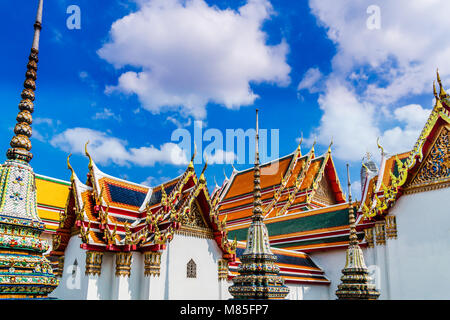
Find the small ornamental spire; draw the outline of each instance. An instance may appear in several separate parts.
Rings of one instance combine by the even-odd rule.
[[[355,218],[351,193],[351,186],[349,170],[349,166],[347,163],[348,190],[349,198],[349,225],[350,229],[349,244],[346,254],[346,265],[342,271],[343,275],[341,278],[342,283],[338,287],[336,294],[339,299],[356,300],[374,300],[378,299],[380,293],[376,290],[375,285],[370,283],[371,279],[365,264],[363,252],[359,246],[356,231]]]
[[[258,110],[256,110],[256,135],[254,175],[253,208],[252,222],[248,230],[245,252],[239,257],[241,262],[238,268],[239,275],[233,278],[233,284],[229,289],[230,294],[236,299],[284,299],[289,292],[289,288],[284,285],[284,279],[279,274],[280,268],[276,263],[277,257],[272,253],[269,242],[268,230],[263,221],[263,213],[261,201],[261,196],[259,154],[259,139]]]
[[[263,214],[261,199],[261,193],[260,178],[261,172],[260,168],[259,149],[259,128],[258,113],[258,109],[256,109],[256,118],[255,151],[254,175],[253,203],[253,209],[252,214],[253,212],[252,221],[262,221],[263,217],[262,212]]]
[[[448,96],[447,95],[447,94],[444,89],[442,85],[442,84],[439,72],[438,70],[436,71],[437,75],[437,80],[440,87],[440,91],[439,96],[441,99]]]
[[[349,166],[347,163],[347,169],[348,189],[348,202],[350,203],[349,214],[349,225],[350,229],[349,244],[352,245],[358,245],[358,241],[356,232],[355,219],[354,211],[352,201],[351,186],[349,170]]]
[[[37,70],[38,56],[40,33],[42,25],[43,0],[40,0],[36,17],[36,21],[34,25],[34,37],[28,64],[27,66],[26,79],[24,83],[24,89],[21,94],[22,99],[19,105],[20,111],[16,119],[17,123],[14,129],[15,136],[11,140],[10,144],[11,148],[7,152],[7,158],[11,160],[22,160],[29,163],[33,156],[31,152],[32,145],[29,138],[32,136],[32,130],[31,126],[32,122],[32,114],[34,110],[34,104],[35,96],[34,92],[36,88]]]

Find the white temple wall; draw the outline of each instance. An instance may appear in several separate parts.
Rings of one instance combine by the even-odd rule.
[[[160,274],[159,276],[150,275],[143,278],[141,299],[146,300],[161,300],[168,299],[168,286],[165,285],[168,283],[168,250],[163,250],[161,255]]]
[[[329,286],[325,285],[316,285],[298,284],[288,283],[286,284],[289,288],[289,293],[287,297],[285,297],[289,300],[329,300]]]
[[[218,260],[222,258],[222,253],[214,239],[206,239],[176,234],[173,240],[167,246],[167,252],[168,274],[166,283],[168,290],[168,294],[166,298],[171,300],[178,299],[189,299],[193,300],[200,299],[214,299],[216,300],[220,298],[220,289],[218,277]],[[187,278],[187,263],[192,259],[196,264],[196,278]]]
[[[332,300],[337,299],[337,297],[335,294],[337,287],[341,282],[342,270],[344,268],[346,261],[346,247],[335,249],[331,249],[324,251],[320,251],[309,253],[311,258],[325,273],[325,275],[331,282],[329,286],[323,286],[326,288],[328,296],[324,298]]]
[[[100,276],[96,276],[90,275],[89,277],[96,280],[98,289],[97,298],[95,299],[104,300],[108,300],[112,299],[112,282],[115,277],[115,267],[114,256],[110,254],[105,253],[102,258],[102,263],[101,272]],[[86,277],[85,273],[85,269],[82,269],[82,276]],[[83,249],[84,255],[86,255],[86,251]]]
[[[229,293],[228,288],[234,283],[231,281],[225,280],[221,280],[219,283],[219,290],[220,294],[219,299],[222,300],[228,300],[233,298],[231,294]]]
[[[402,196],[388,214],[396,216],[398,239],[387,240],[388,266],[383,268],[382,273],[387,273],[389,280],[389,287],[382,286],[381,290],[390,290],[390,299],[450,299],[450,292],[448,284],[450,283],[450,212],[448,206],[443,205],[444,201],[450,198],[450,188],[441,189]]]
[[[143,254],[139,252],[132,252],[131,269],[130,276],[115,276],[116,268],[116,260],[115,253],[105,253],[103,259],[106,257],[111,258],[113,264],[112,277],[111,281],[112,285],[111,295],[111,299],[116,300],[136,300],[140,299],[141,295],[141,284],[144,277],[144,267]],[[103,271],[103,263],[102,265],[102,273]]]
[[[59,286],[48,296],[59,298],[57,299],[72,300],[83,300],[87,298],[87,291],[89,283],[88,278],[84,275],[85,265],[85,251],[80,248],[81,240],[78,236],[72,236],[65,251],[65,262],[62,276],[59,280]],[[75,260],[77,263],[77,267],[75,267]]]

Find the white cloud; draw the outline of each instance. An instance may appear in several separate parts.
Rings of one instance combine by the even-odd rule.
[[[236,11],[230,9],[222,10],[214,6],[208,6],[204,0],[141,0],[139,10],[113,23],[110,33],[110,40],[98,51],[99,55],[119,69],[125,66],[130,66],[141,69],[141,72],[130,71],[121,73],[117,85],[107,87],[105,93],[111,93],[117,91],[128,94],[136,94],[144,108],[154,113],[176,110],[185,115],[191,115],[197,118],[206,118],[206,104],[210,102],[221,104],[230,109],[252,104],[257,97],[250,87],[250,82],[258,83],[265,82],[274,83],[282,86],[290,83],[290,68],[286,62],[288,46],[284,40],[277,45],[266,45],[267,35],[261,30],[263,22],[271,17],[272,9],[269,0],[250,0]]]
[[[157,177],[149,176],[143,181],[139,184],[145,185],[150,187],[154,187],[171,180],[171,178],[169,177]]]
[[[310,68],[305,74],[303,78],[299,84],[297,88],[298,91],[305,89],[309,91],[307,92],[313,93],[318,92],[319,89],[316,85],[318,82],[323,76],[323,75],[318,68]]]
[[[329,80],[327,84],[327,88],[324,94],[320,95],[318,102],[320,107],[324,112],[318,128],[314,131],[312,135],[317,137],[317,142],[323,145],[328,145],[333,139],[333,155],[344,160],[351,160],[360,159],[363,154],[368,151],[375,151],[376,147],[376,139],[380,132],[374,121],[376,111],[373,105],[359,101],[356,95],[348,88],[341,84]],[[367,150],[368,146],[373,149]],[[312,141],[312,138],[307,139]]]
[[[181,128],[190,126],[192,122],[191,118],[189,118],[185,121],[183,122],[179,120],[175,117],[171,116],[168,116],[166,119],[166,121],[173,123],[177,128]]]
[[[430,111],[419,105],[403,105],[402,101],[426,93],[432,96],[432,82],[435,78],[435,71],[438,66],[444,83],[450,81],[450,61],[446,58],[450,53],[450,42],[441,41],[447,37],[450,21],[445,17],[450,8],[450,2],[422,0],[409,1],[405,0],[390,1],[380,4],[380,29],[368,29],[366,23],[370,16],[366,10],[374,1],[351,1],[309,0],[311,11],[317,18],[319,23],[326,28],[328,37],[336,44],[336,54],[332,60],[332,72],[326,76],[326,86],[320,94],[318,100],[323,113],[320,125],[314,132],[318,137],[319,143],[326,144],[333,136],[336,156],[346,160],[359,160],[366,151],[377,153],[376,140],[379,135],[386,150],[395,153],[410,150],[418,137]]]
[[[232,151],[225,151],[221,149],[217,149],[214,154],[207,155],[207,159],[209,164],[224,164],[224,163],[228,164],[232,164],[237,159],[237,155]]]
[[[406,124],[408,128],[415,129],[423,129],[424,125],[430,114],[431,110],[429,109],[423,109],[421,105],[415,104],[411,104],[395,109],[394,111],[394,115],[396,119]]]
[[[32,134],[32,138],[42,142],[46,142],[47,139],[37,130],[34,127]]]
[[[86,142],[90,140],[89,147],[90,153],[96,162],[102,164],[107,164],[111,162],[121,166],[124,166],[132,164],[142,166],[154,166],[156,162],[178,165],[187,164],[188,160],[183,150],[177,145],[173,143],[166,143],[160,146],[160,149],[153,146],[148,147],[132,148],[127,148],[128,142],[123,140],[109,136],[106,133],[86,128],[71,128],[53,137],[50,142],[52,146],[57,147],[66,152],[84,154],[84,147]]]
[[[122,119],[120,115],[116,115],[111,109],[107,108],[102,108],[104,109],[100,112],[97,112],[92,118],[92,119],[97,120],[102,120],[110,118],[112,118],[120,122]]]

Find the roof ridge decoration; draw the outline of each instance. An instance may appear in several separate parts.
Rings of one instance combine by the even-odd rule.
[[[34,110],[34,106],[37,72],[40,33],[42,26],[43,0],[39,0],[36,18],[34,25],[34,37],[25,77],[24,88],[21,94],[22,99],[18,106],[20,110],[16,118],[17,123],[14,129],[15,136],[11,139],[10,146],[6,154],[8,160],[1,166],[0,187],[0,245],[1,249],[0,260],[4,263],[0,264],[0,299],[47,299],[49,294],[59,285],[50,263],[43,255],[49,247],[48,243],[40,237],[45,228],[37,213],[36,188],[35,175],[33,169],[29,163],[33,156],[31,152],[32,145],[29,139],[32,134],[32,114]]]
[[[252,223],[249,226],[245,252],[240,257],[241,263],[238,268],[239,275],[232,279],[233,285],[229,287],[230,294],[236,299],[284,299],[289,292],[289,288],[284,285],[284,279],[279,275],[280,269],[276,263],[277,257],[271,252],[267,228],[264,223],[263,211],[261,205],[261,196],[259,154],[259,137],[258,114],[258,108],[256,111],[255,162],[254,171],[254,193]]]
[[[290,206],[294,203],[296,198],[296,194],[300,191],[302,184],[308,170],[313,159],[314,155],[313,147],[312,146],[311,150],[308,155],[307,159],[303,165],[296,178],[295,184],[294,185],[294,189],[290,192],[288,196],[288,200],[281,209],[282,210],[277,211],[276,216],[280,216],[286,214]]]
[[[312,185],[311,192],[307,195],[306,202],[308,204],[310,204],[316,192],[320,182],[324,176],[325,172],[324,172],[328,162],[331,157],[331,147],[333,143],[333,141],[332,140],[326,153],[327,154],[320,156],[325,158],[324,159],[324,160],[321,167],[318,172],[314,181]]]
[[[279,188],[277,190],[274,186],[274,198],[264,209],[265,218],[266,217],[271,213],[274,208],[274,206],[278,201],[288,182],[298,161],[302,156],[301,147],[301,145],[303,141],[303,133],[302,136],[298,145],[298,146],[295,151],[288,168],[285,173],[284,178],[282,175],[281,179],[281,183]]]
[[[375,284],[370,283],[371,279],[369,275],[368,270],[365,264],[363,252],[359,246],[356,230],[354,212],[351,194],[351,186],[349,169],[349,165],[347,163],[348,190],[350,207],[349,208],[349,225],[350,231],[348,248],[346,252],[346,263],[344,268],[342,271],[343,274],[341,278],[342,283],[338,285],[338,288],[336,292],[337,299],[348,300],[377,300],[380,294],[376,289]]]

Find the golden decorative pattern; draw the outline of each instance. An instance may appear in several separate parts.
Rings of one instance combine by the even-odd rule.
[[[202,216],[202,214],[199,207],[197,202],[195,201],[191,206],[190,210],[181,218],[181,222],[183,226],[191,227],[196,228],[208,228]]]
[[[229,268],[228,261],[225,259],[219,259],[218,264],[218,279],[221,280],[227,280],[228,276],[228,272]]]
[[[441,131],[425,161],[418,173],[408,187],[408,189],[421,187],[446,180],[450,179],[450,131],[444,127]]]
[[[313,199],[327,205],[332,205],[336,204],[334,194],[330,185],[330,183],[326,176],[324,175],[320,181],[318,188],[315,195],[314,195]]]
[[[397,232],[396,217],[394,216],[387,216],[385,217],[386,227],[386,233],[387,239],[397,239]]]
[[[161,252],[146,252],[144,255],[144,272],[145,276],[155,276],[155,277],[160,275],[161,254]]]
[[[86,251],[86,259],[85,274],[88,275],[100,275],[101,273],[101,263],[102,265],[103,252],[93,251]]]
[[[375,229],[376,243],[378,245],[384,245],[386,242],[385,225],[385,221],[377,221],[375,225]]]
[[[129,277],[131,273],[131,267],[132,253],[130,252],[119,252],[115,254],[116,260],[116,270],[115,275],[118,276],[124,276]]]
[[[364,230],[365,234],[365,240],[367,243],[369,248],[375,247],[374,246],[374,238],[373,234],[374,228],[368,228]]]

